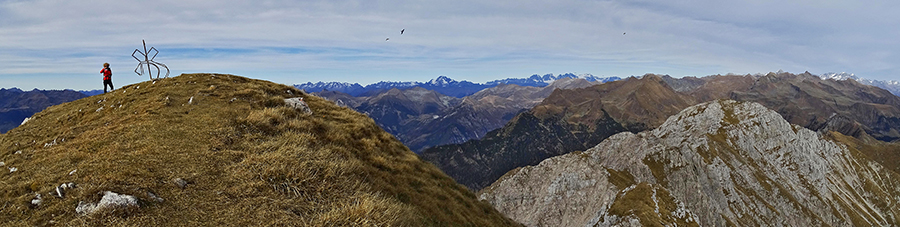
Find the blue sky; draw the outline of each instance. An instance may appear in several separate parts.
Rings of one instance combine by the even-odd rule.
[[[114,71],[114,82],[117,87],[146,80],[133,72],[138,62],[130,56],[143,40],[160,51],[155,60],[168,65],[173,76],[183,73],[206,72],[228,73],[288,84],[322,81],[358,82],[364,84],[380,81],[425,81],[443,75],[459,80],[481,82],[510,77],[526,77],[532,74],[589,73],[599,76],[624,76],[660,73],[678,77],[733,73],[762,73],[780,70],[798,73],[850,72],[864,78],[884,80],[900,80],[900,38],[900,1],[805,1],[769,0],[744,1],[696,0],[568,1],[497,0],[493,1],[276,1],[192,1],[174,0],[142,1],[0,0],[0,87],[85,90],[102,88],[100,69],[103,62],[110,62]]]

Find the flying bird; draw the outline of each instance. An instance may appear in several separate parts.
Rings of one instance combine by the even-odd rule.
[[[385,41],[389,41],[389,37],[385,39]]]
[[[401,30],[401,35],[404,33],[405,29],[405,28]]]
[[[624,35],[627,33],[623,32],[623,36]]]

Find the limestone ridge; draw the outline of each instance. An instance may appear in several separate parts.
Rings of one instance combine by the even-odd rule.
[[[528,226],[550,226],[671,225],[734,226],[883,226],[900,224],[900,176],[843,144],[822,138],[818,133],[787,122],[776,112],[756,103],[719,100],[692,106],[669,118],[657,129],[636,134],[625,132],[614,135],[589,150],[550,158],[535,166],[524,167],[510,172],[481,192],[480,198],[488,201],[504,214]]]

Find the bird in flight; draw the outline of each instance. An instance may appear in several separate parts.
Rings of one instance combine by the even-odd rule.
[[[385,41],[389,41],[389,37],[385,39]]]
[[[623,36],[624,35],[627,33],[623,32]]]
[[[401,30],[401,35],[404,33],[405,29],[405,28]]]

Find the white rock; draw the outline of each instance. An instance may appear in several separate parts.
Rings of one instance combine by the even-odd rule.
[[[87,203],[80,201],[76,208],[76,213],[83,215],[88,215],[101,210],[106,209],[122,209],[130,207],[138,207],[138,200],[135,196],[120,194],[109,191],[104,191],[103,196],[99,202],[95,204],[93,203]]]
[[[284,99],[285,104],[288,106],[301,111],[307,114],[312,114],[312,112],[308,105],[304,102],[302,97],[294,97],[296,98],[292,98]]]
[[[71,171],[67,174],[69,175],[72,175],[77,172],[77,169],[75,169]]]
[[[42,199],[40,194],[36,194],[36,196],[35,198],[31,200],[31,204],[35,206],[40,206],[42,202]]]
[[[67,188],[67,184],[64,183],[59,186],[58,186],[55,188],[56,196],[60,198],[64,198],[65,194],[65,189]]]
[[[9,167],[9,169],[10,173],[15,172],[18,170],[16,167]]]
[[[20,125],[20,126],[23,125],[30,120],[31,120],[31,117],[26,117],[28,118],[25,118],[21,124]]]
[[[55,138],[53,141],[49,143],[45,143],[44,146],[45,148],[50,147],[56,145],[57,145],[57,141]]]

